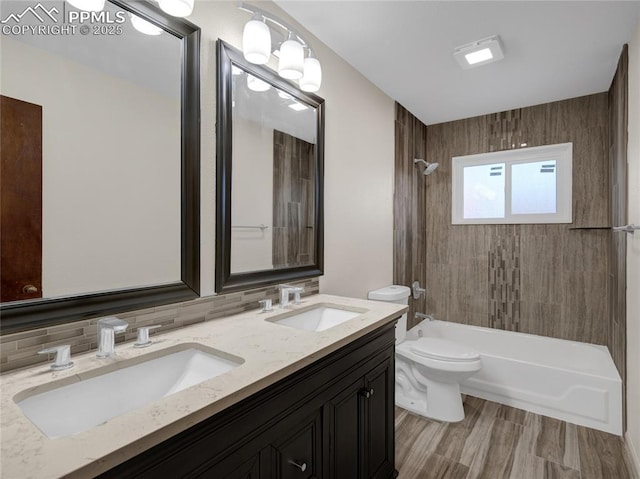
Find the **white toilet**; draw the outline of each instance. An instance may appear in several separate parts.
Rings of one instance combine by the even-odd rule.
[[[396,325],[396,356],[395,401],[398,406],[420,415],[441,421],[456,422],[465,418],[459,383],[479,371],[481,367],[480,353],[460,344],[439,338],[423,337],[416,340],[406,340],[407,317],[405,313]],[[407,304],[411,289],[405,286],[394,285],[369,292],[368,299],[403,304]]]

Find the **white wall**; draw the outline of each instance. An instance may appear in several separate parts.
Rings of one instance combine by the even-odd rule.
[[[368,290],[392,283],[393,238],[394,112],[394,102],[327,47],[309,34],[272,2],[260,2],[260,7],[271,11],[300,29],[312,45],[323,67],[323,84],[318,94],[325,99],[326,110],[325,125],[325,273],[320,282],[321,292],[364,298]],[[237,47],[241,47],[242,30],[250,15],[238,9],[236,2],[215,2],[197,1],[191,20],[202,28],[201,78],[202,82],[202,179],[202,295],[213,294],[214,261],[215,147],[215,42],[218,37]]]
[[[179,97],[171,98],[51,53],[4,36],[2,40],[2,94],[43,106],[43,236],[42,267],[43,297],[50,297],[173,282],[180,279],[180,162],[180,112]]]
[[[640,231],[627,236],[627,422],[628,429],[626,438],[632,452],[637,471],[640,475],[640,312]],[[640,22],[629,45],[628,114],[628,218],[630,224],[640,225]]]
[[[272,240],[273,236],[273,134],[273,129],[263,128],[261,124],[233,115],[233,162],[231,214],[232,231],[231,236],[231,272],[235,273],[273,268]],[[238,226],[255,226],[262,224],[269,227],[263,230],[258,229],[240,228]]]

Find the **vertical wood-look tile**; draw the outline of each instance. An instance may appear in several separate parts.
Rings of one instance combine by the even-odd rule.
[[[469,475],[469,479],[501,479],[510,477],[514,464],[516,449],[519,440],[522,433],[522,426],[506,421],[495,419],[490,435],[487,440],[489,445],[486,455],[482,462],[474,461],[471,465]]]
[[[537,416],[537,420],[533,429],[537,436],[533,445],[533,453],[537,456],[547,460],[553,462],[566,466],[573,469],[580,470],[580,464],[577,435],[577,426],[552,418]]]
[[[420,469],[423,467],[426,453],[434,450],[436,445],[440,440],[443,431],[446,427],[441,423],[430,421],[425,423],[424,419],[410,413],[399,425],[396,434],[396,459],[399,464],[409,464],[411,468]]]
[[[426,152],[426,126],[400,105],[396,103],[395,140],[394,211],[394,263],[393,280],[395,284],[410,286],[416,280],[424,287],[426,278],[425,269],[425,238],[427,231],[425,212],[426,177],[421,174],[421,169],[413,163],[415,158],[427,159]],[[415,311],[426,313],[425,297],[415,300],[409,297],[408,326],[412,327],[415,323],[414,316]]]
[[[632,479],[627,469],[623,450],[624,446],[621,439],[617,436],[599,431],[583,427],[578,427],[578,439],[580,451],[580,467],[583,478],[594,479]]]
[[[628,46],[625,45],[620,56],[616,72],[609,93],[609,152],[611,223],[615,226],[626,224],[628,219],[627,204],[627,158],[628,114]],[[626,402],[625,392],[626,378],[626,267],[627,234],[614,234],[610,251],[610,306],[611,320],[609,326],[609,348],[623,381],[623,403]],[[623,416],[627,410],[623,406]],[[626,425],[626,415],[623,420]]]

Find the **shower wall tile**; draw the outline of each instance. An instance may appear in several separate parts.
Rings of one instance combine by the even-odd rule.
[[[610,171],[610,204],[613,226],[628,224],[627,203],[627,176],[628,96],[628,47],[625,45],[621,54],[613,81],[609,93],[609,143],[608,148]],[[611,319],[608,332],[609,346],[615,363],[625,384],[626,384],[626,269],[627,234],[613,233],[611,239],[609,281]]]
[[[419,281],[423,288],[425,283],[426,237],[430,232],[426,223],[425,206],[425,198],[428,180],[435,175],[425,177],[418,166],[414,165],[413,159],[423,159],[431,161],[427,156],[426,145],[426,126],[400,105],[396,103],[395,140],[394,212],[394,266],[393,279],[394,283],[410,287],[414,281]],[[413,327],[415,312],[428,313],[424,296],[416,300],[409,297],[408,325]]]
[[[440,168],[433,174],[423,179],[425,202],[407,186],[415,177],[407,150],[415,139],[406,111],[398,105],[396,159],[396,207],[396,227],[403,224],[402,236],[404,243],[398,242],[395,254],[396,271],[406,274],[395,276],[396,282],[405,277],[416,255],[401,246],[410,243],[409,218],[424,215],[425,268],[423,277],[427,288],[426,310],[437,317],[451,321],[602,344],[609,344],[609,269],[610,231],[584,228],[604,228],[610,226],[608,143],[608,105],[607,92],[578,98],[428,126],[426,155],[429,162],[440,162]],[[451,225],[451,157],[571,141],[574,145],[573,170],[574,224],[490,225]]]
[[[262,299],[278,300],[277,286],[273,285],[246,291],[231,293],[202,298],[182,303],[168,305],[117,314],[121,318],[129,323],[128,331],[123,335],[116,336],[116,343],[135,340],[137,335],[137,329],[142,326],[161,325],[159,333],[231,315],[258,308],[258,301]],[[65,344],[71,345],[72,355],[86,352],[97,348],[96,339],[98,318],[0,336],[0,371],[4,372],[23,367],[35,365],[49,360],[46,355],[38,355],[37,351],[49,347]],[[319,293],[318,277],[291,283],[305,288],[305,296]]]

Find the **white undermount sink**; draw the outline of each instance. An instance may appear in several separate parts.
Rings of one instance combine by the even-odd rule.
[[[357,309],[349,310],[323,304],[319,304],[312,307],[299,310],[292,313],[286,313],[281,316],[267,319],[267,321],[303,330],[312,331],[323,331],[336,326],[354,318],[366,312],[364,309]]]
[[[144,356],[126,361],[120,365],[113,365],[103,368],[109,372],[100,373],[100,369],[95,371],[98,375],[85,379],[76,377],[66,379],[62,385],[41,393],[34,391],[34,395],[27,392],[19,393],[14,400],[26,416],[49,438],[65,437],[85,431],[123,414],[227,372],[243,363],[242,359],[195,344],[190,344],[166,349],[149,355],[151,359],[145,360]]]

